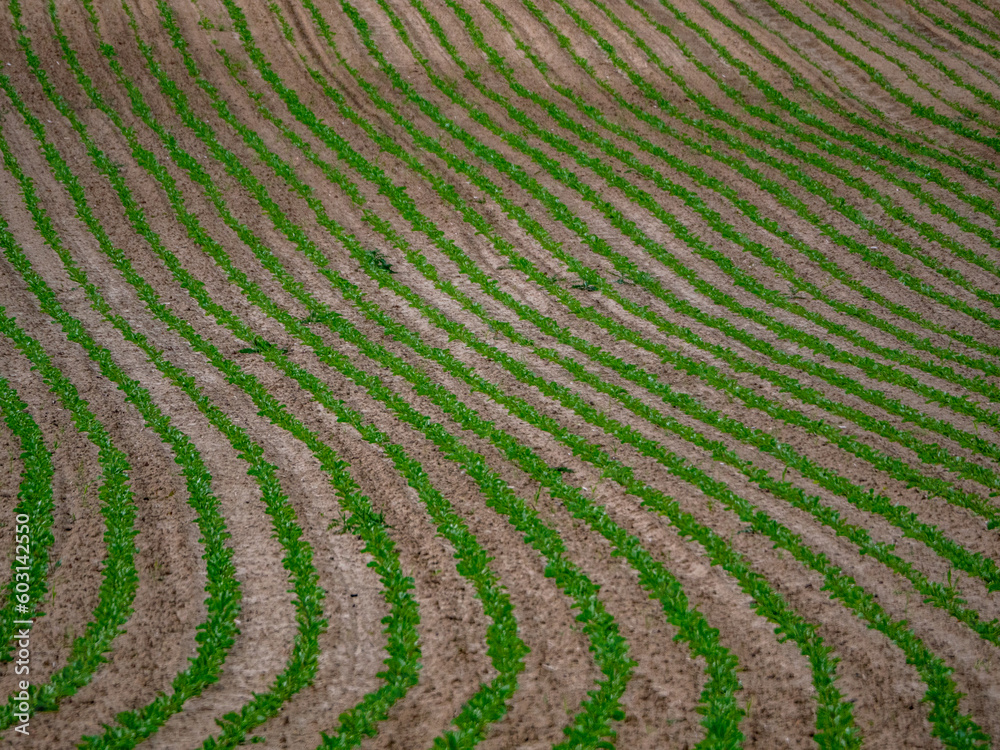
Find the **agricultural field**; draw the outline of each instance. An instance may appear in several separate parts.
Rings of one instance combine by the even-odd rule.
[[[232,748],[347,749],[987,748],[1000,738],[1000,3],[970,0],[0,0],[0,693],[0,745],[13,748]]]

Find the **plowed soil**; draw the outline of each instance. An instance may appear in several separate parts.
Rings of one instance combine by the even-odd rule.
[[[1000,735],[1000,14],[988,0],[675,0],[472,2],[461,0],[275,0],[59,0],[12,3],[0,10],[0,560],[1,742],[21,748],[321,748],[875,748],[989,747]]]

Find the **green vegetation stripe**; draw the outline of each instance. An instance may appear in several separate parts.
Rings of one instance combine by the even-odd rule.
[[[164,189],[174,214],[198,247],[210,256],[251,304],[284,327],[285,333],[306,345],[320,361],[366,389],[404,424],[424,434],[444,456],[477,481],[488,503],[504,515],[547,561],[546,572],[572,599],[603,676],[566,729],[566,741],[560,747],[612,747],[616,722],[624,718],[620,700],[635,665],[596,588],[568,558],[557,532],[540,521],[481,455],[460,442],[457,431],[433,422],[377,376],[369,374],[308,327],[324,326],[376,365],[408,379],[418,398],[428,398],[462,429],[490,442],[516,466],[610,543],[639,574],[640,585],[661,602],[667,620],[679,628],[677,639],[687,641],[692,655],[704,657],[710,677],[702,694],[706,746],[731,746],[742,741],[738,723],[745,714],[736,703],[736,659],[718,642],[718,633],[690,608],[678,581],[620,526],[567,482],[559,470],[544,462],[524,442],[487,421],[422,370],[390,352],[348,322],[347,318],[315,300],[264,242],[230,213],[223,193],[206,171],[152,115],[136,85],[126,76],[111,45],[101,42],[99,49],[126,90],[134,111],[160,138],[171,159],[194,180],[226,223],[292,297],[302,303],[310,314],[303,320],[271,298],[232,263],[223,247],[203,230],[196,217],[184,208],[184,198],[162,163],[141,145],[119,115],[105,103],[78,63],[62,32],[53,2],[50,12],[65,57],[94,104],[101,106],[129,142],[134,158]],[[802,539],[712,478],[628,425],[612,419],[568,388],[542,378],[517,360],[480,339],[444,315],[397,279],[381,250],[366,248],[326,214],[318,195],[298,179],[292,166],[265,148],[263,140],[228,111],[227,104],[200,76],[167,6],[160,0],[161,19],[182,55],[189,74],[213,98],[213,107],[262,158],[263,162],[312,208],[320,225],[340,240],[370,279],[404,297],[425,319],[483,356],[495,360],[517,379],[570,410],[577,417],[660,462],[685,481],[720,500],[755,532],[765,533],[779,547],[825,578],[826,588],[871,627],[895,641],[926,684],[933,733],[949,748],[981,746],[990,739],[960,707],[950,669],[905,624],[892,619],[873,598],[824,556],[806,547]],[[394,339],[503,406],[512,416],[549,434],[637,498],[646,509],[665,515],[681,532],[706,550],[753,597],[753,607],[777,625],[779,637],[793,637],[810,661],[818,696],[817,741],[822,746],[858,746],[861,734],[854,727],[849,705],[835,688],[835,660],[812,626],[794,613],[757,572],[713,531],[696,523],[668,498],[637,480],[630,467],[474,372],[449,353],[434,348],[371,301],[329,265],[329,261],[299,226],[291,222],[264,187],[233,153],[219,146],[215,133],[153,56],[153,48],[141,40],[135,18],[126,6],[138,46],[171,107],[208,148],[208,152],[246,190],[278,231],[310,260],[339,296]],[[286,357],[286,351],[213,300],[154,233],[119,172],[91,140],[68,105],[45,80],[36,59],[35,72],[47,94],[78,131],[96,167],[112,183],[132,226],[167,266],[179,286],[216,322],[250,345],[249,351],[294,381],[341,421],[350,422],[369,443],[385,446],[399,472],[422,500],[441,534],[450,539],[461,574],[469,577],[490,618],[487,640],[497,676],[462,707],[453,729],[434,740],[435,747],[472,747],[485,737],[488,727],[504,713],[517,683],[525,644],[517,638],[515,621],[487,557],[461,519],[402,448],[336,399],[336,390]],[[268,85],[279,95],[292,113],[354,169],[379,187],[402,217],[457,263],[461,272],[519,316],[687,413],[780,460],[861,508],[880,512],[962,568],[974,570],[993,589],[999,583],[993,560],[969,553],[906,509],[823,468],[763,433],[708,408],[571,334],[523,305],[513,304],[485,274],[421,212],[401,187],[391,184],[380,169],[366,162],[284,86],[257,47],[234,0],[223,0],[241,44]],[[159,303],[152,288],[96,227],[81,188],[70,194],[100,246],[148,308],[230,381],[252,397],[261,414],[308,446],[330,477],[350,512],[341,529],[364,535],[374,555],[391,613],[386,619],[390,653],[381,686],[342,716],[334,734],[324,736],[323,746],[352,747],[377,731],[390,708],[415,683],[420,658],[416,639],[417,608],[407,591],[413,584],[400,573],[383,521],[357,492],[344,464],[254,377],[227,358],[192,325]],[[811,513],[826,526],[907,579],[925,596],[984,637],[996,641],[998,622],[982,623],[950,587],[933,582],[893,552],[892,547],[875,543],[864,529],[846,523],[815,497],[808,496],[783,479],[778,482],[720,442],[682,425],[622,389],[605,384],[571,357],[540,347],[509,324],[494,320],[470,297],[440,278],[437,270],[396,233],[387,219],[365,210],[362,218],[418,271],[519,348],[530,348],[574,377],[616,398],[624,407],[652,424],[712,453],[763,489]],[[708,366],[684,358],[585,306],[590,291],[614,300],[622,298],[611,282],[558,247],[531,216],[476,168],[412,125],[404,114],[379,95],[378,87],[348,68],[361,90],[410,135],[417,147],[442,157],[455,173],[468,176],[542,245],[580,276],[579,295],[561,288],[518,254],[491,227],[488,238],[512,265],[578,319],[593,321],[622,341],[632,341],[716,387],[727,380]],[[718,322],[716,328],[775,360],[835,382],[838,388],[858,395],[849,378],[802,357],[788,355],[716,317],[689,311],[650,276],[639,273],[624,255],[590,233],[585,223],[519,167],[488,149],[415,92],[384,59],[367,32],[366,21],[346,1],[341,4],[390,82],[476,157],[496,166],[596,251],[613,262],[622,283],[633,283],[672,302],[695,320]],[[318,595],[298,611],[301,640],[297,637],[292,659],[270,693],[257,695],[238,713],[223,717],[221,737],[206,740],[205,747],[236,746],[311,680],[316,670],[316,638],[308,638],[322,631],[321,589],[305,548],[305,572]],[[683,275],[681,261],[641,233],[611,204],[542,152],[459,98],[452,97],[482,124],[580,194],[629,236]],[[361,126],[377,145],[397,155],[477,228],[485,219],[466,204],[444,179],[437,178],[391,138],[353,111],[319,71],[308,69],[340,112]],[[898,479],[908,480],[996,523],[996,506],[850,439],[839,441]],[[535,126],[530,119],[527,129],[639,203],[668,225],[680,221],[631,183],[617,183],[613,172],[569,141]],[[860,389],[863,398],[907,420],[948,435],[988,457],[999,448],[873,389]],[[908,381],[890,368],[861,356],[849,361],[990,425],[991,413],[947,390],[935,390],[908,374]],[[855,411],[858,423],[875,432],[895,435],[899,443],[916,446],[936,462],[971,475],[974,464],[927,445],[907,431]],[[888,357],[990,396],[1000,390],[982,378],[970,379],[946,367],[907,353]],[[161,353],[118,322],[96,288],[83,279],[73,278],[91,297],[92,306],[142,348],[165,375],[173,364],[157,358]],[[685,201],[724,234],[735,231],[701,201],[651,168],[643,176]],[[359,206],[366,201],[353,182],[333,163],[326,163],[300,138],[295,145]],[[622,305],[635,318],[649,321],[714,355],[715,348],[633,302]],[[746,403],[794,424],[825,433],[830,427],[791,410],[775,410],[767,400],[740,395]],[[772,382],[787,382],[795,395],[804,394],[833,411],[851,413],[849,408],[804,387],[792,378],[759,367]],[[223,433],[231,424],[188,377],[189,395]],[[762,245],[732,238],[796,284],[793,270]],[[693,270],[689,280],[724,299],[722,305],[756,321],[764,314],[742,306],[698,278]],[[733,264],[691,233],[681,237],[724,269]],[[600,137],[588,141],[627,164],[635,156]],[[286,23],[276,2],[268,4],[281,23],[281,32],[292,45],[299,30]],[[859,318],[891,334],[895,327],[870,313],[855,309]],[[44,131],[34,133],[55,173],[58,151],[44,142]],[[747,275],[737,280],[766,301],[771,292]],[[830,333],[855,337],[872,352],[875,344],[851,329],[826,327]],[[965,364],[929,342],[908,335],[936,356]],[[275,479],[254,443],[250,449],[265,480]],[[854,357],[813,336],[813,350]],[[975,473],[984,484],[996,483],[996,475],[985,465]],[[496,94],[515,121],[527,115]],[[735,356],[726,361],[745,372],[756,367]],[[247,88],[235,71],[235,59],[223,54],[229,72]],[[47,287],[32,287],[39,299],[55,297]],[[90,0],[84,0],[99,40],[101,37]],[[793,312],[801,308],[780,295],[780,305]],[[757,208],[746,202],[732,202],[749,215]],[[985,373],[996,366],[979,359]],[[725,193],[706,179],[698,183]],[[834,325],[812,312],[820,325]],[[183,381],[183,371],[175,369],[175,381]],[[802,339],[788,326],[790,340]],[[301,612],[312,606],[311,620]],[[965,246],[953,243],[957,255]]]
[[[1000,297],[977,287],[960,273],[886,230],[880,222],[868,219],[858,210],[849,205],[843,196],[836,196],[818,181],[809,177],[799,166],[780,162],[772,157],[763,157],[764,161],[805,186],[839,212],[874,236],[905,254],[911,256],[956,284],[995,306],[1000,306]],[[927,283],[898,269],[888,256],[835,230],[827,224],[820,224],[821,229],[853,253],[862,256],[870,264],[904,283],[907,287],[957,310],[993,328],[1000,327],[1000,321],[955,297],[939,291]],[[880,196],[879,192],[841,169],[834,173],[853,187],[858,188],[867,199],[877,202],[893,217],[914,226],[922,236],[931,238],[967,260],[983,265],[995,274],[998,267],[987,258],[966,250],[949,236],[922,222],[917,222],[906,211]],[[665,111],[677,111],[676,106],[629,67],[610,44],[597,31],[563,0],[556,0],[566,12],[601,48],[618,68],[623,70],[644,95]],[[769,303],[802,314],[778,292],[760,292],[761,285],[742,272],[731,264],[722,268],[740,284]],[[729,122],[735,119],[717,107],[703,105],[707,98],[681,83],[686,94],[697,101],[714,119]],[[787,144],[782,139],[771,136],[768,142],[797,156],[806,163],[823,166],[825,161]],[[680,77],[662,64],[648,45],[631,32],[631,36],[651,60],[678,82]],[[608,7],[597,0],[590,1],[600,8],[617,27],[630,31]],[[722,137],[722,130],[715,126],[713,136]],[[754,254],[766,257],[765,248],[759,248]],[[734,145],[734,138],[725,138],[727,145]],[[740,236],[729,230],[730,239]],[[536,8],[536,18],[545,19]],[[754,157],[763,153],[756,150]],[[717,253],[708,257],[721,256]]]
[[[631,670],[630,661],[623,656],[624,643],[615,635],[616,628],[609,616],[602,614],[593,621],[588,616],[585,630],[592,638],[596,638],[598,658],[612,674],[607,683],[602,683],[594,698],[585,702],[584,709],[570,730],[571,735],[584,731],[584,735],[611,731],[607,726],[607,719],[618,716],[617,700]],[[152,58],[148,47],[141,44],[152,72],[159,77],[168,96],[177,89],[163,80],[159,67]],[[254,252],[259,254],[265,250],[258,240],[241,227],[238,231]],[[186,122],[202,132],[206,132],[206,124],[188,114]],[[263,296],[261,292],[244,278],[239,282],[255,291],[257,296]],[[238,171],[241,166],[230,158],[227,162],[227,168]],[[282,226],[283,231],[301,232],[285,222]],[[568,580],[582,581],[578,573],[573,573]],[[223,215],[227,214],[221,202],[215,203]],[[277,207],[270,201],[272,218]],[[214,150],[217,158],[222,150],[216,145]],[[216,256],[216,262],[225,263],[229,261]],[[248,331],[243,336],[258,338]],[[258,304],[265,300],[270,303],[265,296],[264,300],[253,299]],[[264,344],[258,346],[270,350],[274,349]],[[174,96],[173,101],[177,104],[180,97]],[[258,193],[258,200],[267,197]],[[249,179],[250,175],[244,174],[242,179]],[[603,606],[598,603],[599,610],[603,613]],[[586,606],[590,608],[596,605],[592,603]],[[585,588],[592,585],[587,583]]]
[[[175,427],[152,401],[147,391],[128,379],[109,361],[104,370],[106,375],[119,384],[145,421],[171,449],[186,481],[189,505],[195,510],[207,569],[206,599],[207,619],[197,627],[198,654],[191,661],[191,666],[172,681],[173,692],[169,695],[161,693],[152,703],[142,709],[119,714],[115,719],[121,726],[105,733],[109,740],[101,747],[125,747],[129,737],[145,738],[158,727],[158,715],[165,711],[176,710],[188,698],[199,694],[208,685],[216,681],[227,653],[239,632],[234,621],[240,610],[241,592],[232,561],[232,551],[225,545],[229,535],[219,509],[219,504],[211,489],[212,478],[203,463],[197,449],[186,435]],[[35,218],[36,226],[49,245],[61,258],[71,278],[85,288],[96,309],[110,319],[107,306],[87,281],[85,273],[74,263],[57,235],[30,182],[20,169],[1,131],[0,146],[8,169],[19,179],[25,200]],[[5,256],[21,272],[29,286],[41,300],[43,308],[57,319],[64,315],[45,281],[35,272],[19,247],[10,241],[4,245]],[[91,356],[109,353],[81,333],[79,338]],[[58,697],[66,697],[83,684],[79,678],[72,688],[65,688]],[[182,371],[175,368],[169,374],[176,379],[185,378]]]
[[[873,0],[865,0],[872,8],[889,18],[910,34],[918,38],[932,48],[949,56],[962,61],[967,66],[985,78],[996,84],[1000,84],[1000,77],[993,73],[974,63],[970,60],[957,49],[950,49],[947,45],[935,40],[919,29],[914,27],[898,16],[881,7]]]
[[[1000,101],[990,93],[965,81],[958,72],[945,64],[931,53],[926,52],[862,13],[843,0],[836,0],[837,5],[841,7],[862,25],[911,53],[941,72],[954,84],[969,91],[978,99],[991,109],[1000,110]],[[821,14],[828,23],[860,40],[856,33],[843,26],[840,22]],[[966,109],[957,103],[947,102],[954,108],[972,119],[978,119],[979,113]],[[923,88],[933,94],[936,93],[923,83]],[[865,0],[874,8],[879,7],[871,0]],[[862,42],[870,50],[873,45],[869,42]],[[808,7],[817,12],[814,6],[809,3]],[[909,69],[902,63],[904,69]]]
[[[8,586],[8,595],[0,614],[0,644],[2,661],[12,661],[13,639],[17,627],[14,620],[29,621],[37,619],[45,614],[40,608],[48,591],[49,551],[54,541],[52,530],[54,505],[52,481],[54,473],[50,454],[38,424],[29,412],[28,407],[8,380],[0,376],[0,411],[6,424],[20,443],[22,468],[16,505],[12,510],[15,546],[11,561],[11,580]],[[22,537],[28,547],[27,554],[23,556],[17,546],[22,544]],[[17,518],[22,515],[29,517],[26,524],[17,523]],[[27,591],[21,591],[18,583],[26,583]]]
[[[329,218],[319,202],[312,199],[306,186],[295,178],[292,166],[281,161],[267,149],[255,134],[237,121],[207,82],[199,77],[197,81],[212,97],[217,110],[223,118],[239,131],[246,141],[304,198],[317,213],[317,220],[338,239],[347,244],[364,268],[365,252],[356,241],[347,236],[346,231]],[[285,288],[310,308],[310,320],[326,323],[333,316],[340,319],[336,314],[299,292],[287,274],[276,265],[276,258],[269,258],[265,263],[268,268],[273,268]],[[326,266],[327,262],[311,243],[301,242],[300,246],[325,276],[343,292],[346,298],[354,300],[358,298],[358,290]],[[196,72],[193,61],[189,57],[176,25],[167,7],[161,4],[164,24],[173,39],[175,47],[184,53],[186,66],[193,76]],[[640,573],[648,577],[673,580],[658,564],[652,562],[648,555],[639,558],[634,551],[628,560],[634,565],[641,563]],[[364,312],[383,326],[387,326],[387,319],[368,304]],[[371,357],[383,362],[389,354],[379,347],[375,349],[365,348]],[[352,343],[364,342],[364,338],[358,331],[349,329]],[[408,341],[412,340],[412,336],[407,329],[392,329],[392,333],[402,336]],[[414,381],[418,388],[428,388],[429,380]],[[420,343],[420,352],[426,356],[430,349]],[[676,621],[678,613],[668,611],[672,622]],[[715,722],[714,711],[710,709],[708,721]],[[707,689],[706,693],[712,693],[712,689]]]
[[[977,503],[973,500],[972,506],[978,505],[981,508],[985,508],[987,513],[992,513],[993,509],[988,504],[984,505],[981,502]],[[850,383],[857,387],[857,384],[852,380],[843,376],[838,376],[840,383]],[[937,421],[947,429],[955,429],[946,423]],[[602,291],[608,287],[604,283]],[[992,522],[996,519],[990,518],[990,522]],[[984,563],[988,566],[989,566],[989,563]],[[586,280],[589,284],[589,279]],[[883,401],[882,405],[884,405]]]
[[[944,18],[932,12],[924,5],[914,0],[907,0],[907,4],[914,8],[922,15],[928,18],[936,25],[955,35],[963,42],[986,52],[995,59],[1000,59],[1000,49],[990,44],[983,42],[974,35],[970,34]],[[944,5],[955,12],[966,24],[990,38],[1000,41],[1000,36],[986,26],[975,21],[970,15],[959,9],[952,3],[938,0]]]
[[[815,390],[803,387],[796,380],[740,359],[727,347],[709,345],[688,329],[681,328],[618,294],[616,290],[564,252],[518,205],[505,199],[481,179],[476,185],[491,195],[548,250],[580,275],[586,285],[598,285],[604,293],[634,315],[652,322],[668,336],[677,336],[725,361],[739,371],[752,372],[777,384],[800,398],[912,447],[920,453],[923,460],[939,463],[946,458],[966,472],[979,473],[984,469],[971,462],[953,458],[936,444],[925,447],[908,432],[896,429],[881,420],[874,420],[863,413],[827,399]],[[423,218],[403,189],[387,180],[382,169],[363,160],[343,139],[295,101],[287,102],[293,114],[367,179],[374,181],[416,230],[426,233],[435,245],[458,263],[463,273],[470,273],[470,265],[455,245]],[[500,252],[512,260],[511,267],[529,275],[531,279],[567,304],[565,293],[542,274],[535,272],[524,258],[515,253],[512,245],[499,237],[491,224],[470,207],[445,183],[431,174],[390,139],[380,135],[362,118],[357,116],[334,90],[327,87],[326,91],[337,103],[339,112],[364,129],[382,149],[394,154],[429,181],[441,197],[457,208],[476,230],[489,238]],[[946,423],[939,420],[934,424],[965,447],[973,447],[977,452],[998,455],[993,443],[954,429]],[[590,305],[573,312],[612,331],[620,338],[623,329],[602,316]],[[675,358],[675,353],[659,345],[652,344],[628,330],[626,338],[664,357]],[[916,410],[909,409],[901,414],[906,420],[925,426],[927,418]],[[868,393],[871,403],[893,410],[884,397]],[[367,222],[375,224],[379,220],[369,212],[364,215]],[[710,366],[698,364],[691,372],[700,376],[702,369]],[[486,293],[496,294],[496,283],[491,281]],[[427,148],[436,144],[428,139],[420,143]]]

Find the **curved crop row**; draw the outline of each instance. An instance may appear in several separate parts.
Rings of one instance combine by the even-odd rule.
[[[15,620],[30,621],[43,614],[39,607],[48,590],[49,550],[54,540],[52,529],[54,507],[52,481],[54,470],[41,430],[17,392],[6,379],[0,376],[0,414],[21,446],[20,456],[23,463],[18,494],[19,501],[13,509],[15,520],[27,515],[27,523],[15,523],[15,537],[25,537],[28,542],[27,556],[16,549],[11,561],[11,578],[7,600],[0,611],[0,642],[3,646],[3,661],[10,661],[13,648],[11,641],[15,630]]]

